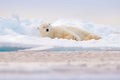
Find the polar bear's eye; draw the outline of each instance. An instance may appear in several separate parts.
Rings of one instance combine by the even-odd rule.
[[[46,29],[46,32],[49,32],[49,29]]]

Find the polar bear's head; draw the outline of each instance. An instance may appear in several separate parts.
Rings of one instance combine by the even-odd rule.
[[[45,24],[41,24],[37,29],[39,30],[41,36],[44,37],[49,37],[51,29],[51,25],[47,23],[43,23]]]

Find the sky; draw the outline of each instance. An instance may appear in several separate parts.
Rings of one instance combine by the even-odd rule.
[[[33,19],[43,19],[49,21],[54,21],[60,19],[65,19],[63,18],[70,19],[75,19],[87,21],[99,24],[106,24],[111,25],[120,26],[120,0],[0,0],[0,17],[10,17],[15,14],[16,14],[20,16],[20,18]]]

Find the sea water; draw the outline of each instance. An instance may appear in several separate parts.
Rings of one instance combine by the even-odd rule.
[[[23,50],[27,48],[17,47],[0,47],[0,52],[5,52],[14,51]]]

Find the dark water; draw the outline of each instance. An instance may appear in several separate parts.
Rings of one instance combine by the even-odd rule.
[[[57,47],[48,49],[46,50],[50,51],[120,51],[120,48],[118,47]]]
[[[0,47],[0,52],[4,52],[15,51],[27,49],[27,48],[15,47]]]
[[[55,47],[53,48],[47,49],[44,51],[120,51],[120,48],[118,47],[86,47],[88,48],[84,47]],[[28,49],[30,48],[16,47],[0,47],[0,52],[5,52],[16,51],[21,50]]]

